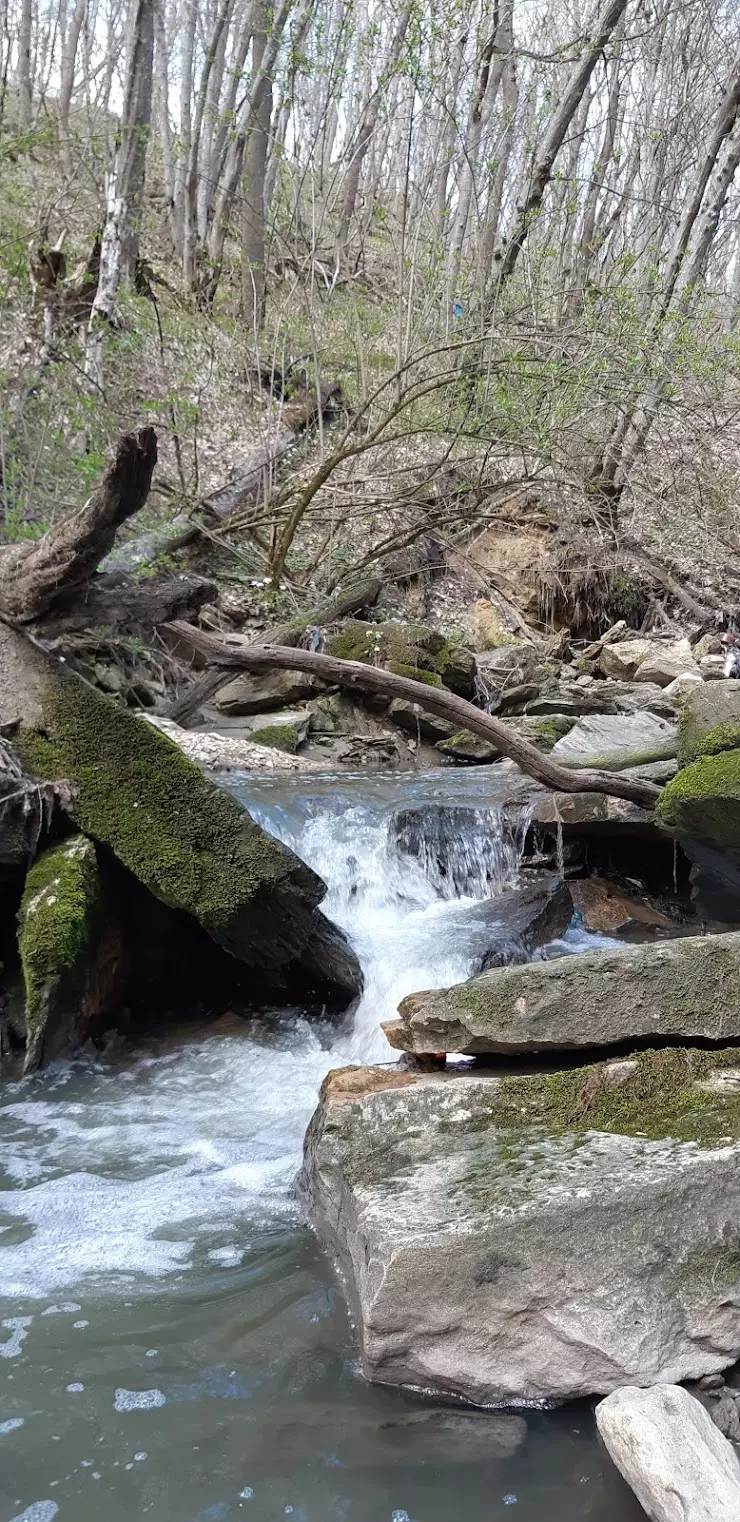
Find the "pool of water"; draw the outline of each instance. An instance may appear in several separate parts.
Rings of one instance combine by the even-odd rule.
[[[297,1212],[292,1190],[304,1133],[324,1073],[343,1061],[392,1058],[378,1026],[405,992],[466,977],[480,959],[482,929],[474,905],[515,876],[519,847],[480,776],[447,772],[420,779],[296,779],[232,784],[257,817],[316,867],[331,886],[325,907],[350,933],[363,963],[366,989],[350,1030],[310,1027],[297,1010],[267,1010],[161,1036],[115,1059],[81,1058],[1,1088],[0,1100],[0,1522],[120,1522],[146,1515],[160,1522],[294,1517],[295,1522],[485,1522],[511,1515],[530,1522],[636,1522],[642,1513],[599,1449],[589,1406],[548,1413],[479,1412],[369,1385],[362,1378],[341,1284]],[[393,819],[399,807],[426,807],[442,801],[485,811],[460,831],[453,873],[440,879],[432,864],[398,850]]]

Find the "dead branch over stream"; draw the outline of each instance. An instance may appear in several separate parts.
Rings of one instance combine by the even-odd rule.
[[[661,792],[655,784],[602,771],[586,769],[573,772],[555,762],[508,727],[505,723],[450,692],[361,663],[283,646],[255,646],[232,636],[228,643],[182,621],[175,621],[163,627],[169,634],[185,640],[211,664],[219,667],[258,672],[268,669],[284,669],[302,671],[331,684],[416,703],[423,710],[454,723],[493,743],[525,773],[548,788],[563,792],[597,792],[624,799],[646,809],[653,809]]]

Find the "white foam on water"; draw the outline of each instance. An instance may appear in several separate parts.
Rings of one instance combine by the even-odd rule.
[[[151,1410],[160,1408],[166,1404],[166,1398],[162,1391],[155,1389],[140,1391],[133,1391],[118,1387],[115,1391],[114,1402],[114,1408],[118,1413],[130,1412],[136,1410]]]
[[[10,1521],[13,1522],[53,1522],[59,1511],[59,1507],[51,1500],[43,1500],[32,1504]]]
[[[24,1426],[24,1418],[11,1418],[0,1423],[0,1436],[19,1429]]]
[[[10,1338],[4,1342],[0,1343],[0,1357],[7,1359],[14,1358],[20,1354],[22,1346],[28,1335],[28,1329],[32,1323],[33,1317],[16,1317],[2,1320],[2,1327],[11,1332]]]
[[[342,790],[330,799],[303,799],[300,809],[252,808],[256,816],[290,845],[331,885],[323,909],[350,935],[364,970],[364,990],[351,1030],[339,1033],[331,1046],[305,1020],[264,1018],[235,1035],[215,1034],[167,1053],[115,1067],[84,1057],[4,1088],[0,1102],[0,1156],[8,1187],[1,1193],[4,1231],[0,1248],[0,1294],[20,1298],[50,1297],[82,1289],[118,1293],[210,1265],[213,1271],[238,1266],[256,1234],[296,1215],[293,1188],[305,1131],[325,1072],[349,1061],[396,1060],[379,1027],[407,992],[459,982],[479,966],[486,926],[469,911],[500,882],[512,880],[518,848],[489,808],[482,823],[465,808],[466,823],[452,840],[452,869],[440,871],[436,841],[412,854],[398,847],[391,817],[400,800],[362,802]],[[0,1345],[0,1357],[18,1356],[29,1322],[4,1322],[12,1336]],[[72,1314],[79,1305],[59,1298],[43,1314]]]

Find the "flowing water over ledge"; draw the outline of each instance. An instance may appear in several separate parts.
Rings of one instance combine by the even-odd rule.
[[[295,778],[235,781],[234,789],[260,821],[299,851],[331,884],[326,911],[349,930],[364,966],[365,991],[349,1032],[312,1027],[293,1009],[152,1039],[133,1057],[65,1063],[0,1091],[0,1522],[100,1522],[151,1516],[154,1522],[293,1518],[298,1522],[486,1522],[512,1515],[529,1522],[631,1522],[642,1515],[596,1446],[590,1409],[511,1416],[427,1405],[402,1392],[372,1388],[362,1380],[341,1287],[313,1239],[297,1219],[292,1192],[303,1136],[323,1074],[333,1065],[392,1057],[378,1026],[407,991],[460,980],[478,965],[487,931],[475,914],[476,901],[515,876],[519,844],[501,824],[488,775],[448,771],[410,779]],[[433,843],[413,857],[398,850],[392,821],[397,809],[459,803],[487,811],[487,831],[461,828],[441,873]]]

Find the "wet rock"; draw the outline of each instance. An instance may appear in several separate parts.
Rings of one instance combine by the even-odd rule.
[[[597,1427],[610,1456],[653,1522],[727,1522],[740,1516],[740,1462],[730,1443],[717,1431],[706,1411],[688,1392],[674,1385],[662,1384],[651,1389],[627,1388],[613,1392],[596,1408]]]
[[[465,764],[490,764],[500,759],[502,753],[496,745],[467,730],[463,729],[438,742],[436,748],[445,758]]]
[[[688,639],[683,639],[672,644],[655,644],[646,658],[639,663],[634,676],[635,681],[655,684],[665,689],[676,679],[688,671],[698,677],[698,668]]]
[[[740,747],[740,681],[727,681],[698,688],[685,695],[679,726],[679,747],[678,756],[681,767],[685,767],[701,756],[711,755]]]
[[[389,831],[399,853],[415,858],[428,878],[444,897],[482,896],[492,886],[497,888],[509,873],[515,873],[518,860],[516,844],[516,826],[510,829],[498,809],[441,805],[399,810],[390,822]]]
[[[677,746],[677,729],[676,724],[645,711],[632,714],[608,715],[587,715],[562,738],[558,740],[552,751],[553,758],[586,766],[618,770],[676,756]]]
[[[601,949],[551,961],[493,969],[452,988],[414,993],[400,1002],[398,1019],[383,1026],[391,1045],[402,1051],[486,1053],[562,1052],[645,1041],[704,1040],[719,1043],[740,1039],[740,933],[709,937],[691,937],[659,943]]]
[[[613,936],[636,929],[649,929],[665,932],[675,929],[675,923],[652,904],[644,899],[638,898],[603,878],[592,877],[575,881],[569,885],[574,906],[585,928],[590,932]]]
[[[484,955],[482,971],[518,962],[525,962],[537,948],[564,935],[573,915],[573,901],[568,887],[557,875],[546,878],[536,878],[520,887],[508,889],[470,911],[471,920],[490,922],[493,938],[492,948]]]
[[[388,710],[388,718],[406,733],[418,738],[434,743],[441,740],[448,740],[455,732],[455,726],[448,721],[425,712],[416,704],[400,699],[393,699]]]
[[[349,619],[341,632],[330,641],[327,653],[341,658],[382,665],[388,671],[436,686],[445,686],[462,697],[470,698],[474,695],[476,663],[473,652],[428,626],[420,623],[398,623],[390,621],[377,625]]]
[[[740,1198],[740,1113],[737,1095],[698,1104],[695,1082],[717,1058],[706,1052],[668,1051],[638,1055],[614,1085],[606,1080],[611,1066],[507,1077],[478,1073],[402,1074],[390,1069],[353,1070],[351,1089],[330,1074],[307,1135],[301,1188],[314,1226],[343,1269],[358,1330],[365,1373],[373,1380],[460,1396],[476,1403],[563,1400],[611,1391],[622,1385],[697,1378],[730,1365],[740,1352],[740,1256],[736,1248]]]
[[[281,710],[325,692],[325,684],[306,674],[276,671],[262,676],[253,676],[244,672],[230,681],[212,698],[213,705],[219,713],[236,716],[250,715]]]

